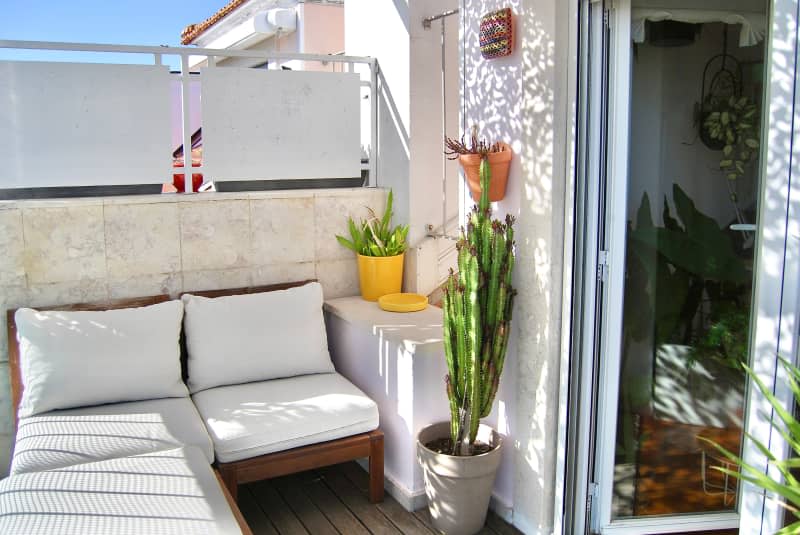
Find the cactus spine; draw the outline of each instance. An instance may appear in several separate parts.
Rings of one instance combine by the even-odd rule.
[[[457,245],[458,255],[458,273],[451,272],[443,288],[444,294],[443,304],[444,314],[443,336],[448,373],[445,380],[451,415],[451,435],[454,455],[472,455],[479,422],[490,413],[498,387],[508,343],[513,303],[516,292],[511,285],[514,262],[513,217],[507,215],[505,223],[491,219],[491,209],[488,198],[490,171],[488,162],[485,157],[480,165],[481,199],[469,215],[466,233],[463,228]]]

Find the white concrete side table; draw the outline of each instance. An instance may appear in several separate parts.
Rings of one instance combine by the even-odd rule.
[[[420,312],[396,313],[384,311],[374,302],[368,302],[359,297],[345,297],[327,301],[324,306],[329,346],[336,369],[361,389],[378,404],[380,413],[380,426],[385,434],[385,474],[388,492],[408,510],[415,510],[426,505],[422,472],[416,459],[416,434],[422,428],[431,423],[450,419],[444,380],[446,369],[442,338],[442,309],[431,306]]]

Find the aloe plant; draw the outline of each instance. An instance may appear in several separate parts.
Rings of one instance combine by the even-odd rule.
[[[800,466],[800,423],[794,416],[791,410],[787,410],[750,368],[743,364],[744,369],[771,405],[777,418],[771,420],[771,426],[784,438],[791,449],[789,458],[785,460],[777,459],[771,451],[761,442],[748,434],[756,447],[772,466],[776,467],[782,477],[782,481],[775,480],[737,455],[711,440],[701,437],[697,437],[710,444],[726,458],[740,467],[740,471],[718,466],[713,467],[718,471],[741,480],[747,481],[756,486],[779,496],[782,500],[781,505],[787,509],[797,520],[778,531],[777,535],[800,533],[800,481],[793,472]],[[800,402],[800,368],[781,358],[782,364],[787,373],[787,380],[794,397],[794,407]]]
[[[409,229],[409,225],[401,225],[391,228],[391,221],[393,214],[393,194],[390,189],[387,199],[386,207],[383,215],[379,218],[372,208],[367,208],[370,216],[365,220],[361,220],[360,224],[356,224],[352,218],[348,218],[348,226],[351,240],[340,235],[336,236],[338,243],[363,256],[381,257],[396,256],[405,252],[407,245],[406,241]]]
[[[508,344],[515,291],[511,285],[514,262],[513,216],[507,216],[505,223],[491,218],[491,209],[488,198],[490,175],[488,161],[484,158],[480,166],[481,198],[470,214],[466,231],[462,230],[457,246],[458,254],[458,274],[452,270],[443,288],[444,323],[443,328],[444,346],[448,372],[445,380],[451,415],[450,432],[454,455],[472,455],[480,419],[489,415],[497,391]]]

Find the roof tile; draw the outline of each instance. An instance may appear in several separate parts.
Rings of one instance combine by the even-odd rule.
[[[230,0],[227,4],[210,17],[204,21],[199,23],[191,24],[185,27],[181,34],[181,43],[185,45],[190,44],[201,34],[243,4],[249,0]]]

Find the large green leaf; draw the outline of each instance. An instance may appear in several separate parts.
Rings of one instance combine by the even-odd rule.
[[[635,229],[629,237],[632,241],[654,248],[672,264],[703,278],[740,283],[750,279],[742,261],[736,254],[728,237],[717,226],[715,234],[706,230],[698,232],[683,232],[660,227]]]

